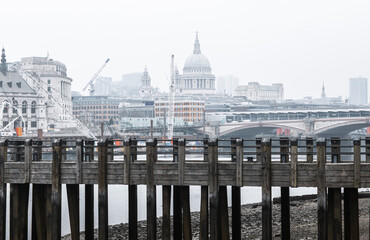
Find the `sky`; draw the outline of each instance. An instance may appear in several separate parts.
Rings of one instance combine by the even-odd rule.
[[[370,1],[338,1],[295,0],[287,1],[273,0],[211,1],[189,0],[185,1],[163,0],[151,1],[129,0],[81,1],[70,0],[63,1],[19,0],[1,2],[0,43],[5,47],[8,62],[19,61],[22,57],[37,56],[46,56],[48,52],[51,58],[62,62],[68,67],[67,75],[73,79],[72,90],[79,91],[83,88],[108,57],[111,60],[101,74],[119,81],[123,73],[142,72],[146,65],[154,85],[168,91],[169,82],[171,53],[175,55],[175,61],[181,73],[186,58],[192,54],[196,30],[198,30],[202,53],[209,59],[214,76],[231,75],[238,77],[241,85],[255,80],[264,85],[275,83],[284,83],[285,99],[297,99],[307,96],[320,97],[323,82],[328,97],[348,97],[349,78],[361,76],[370,78]]]

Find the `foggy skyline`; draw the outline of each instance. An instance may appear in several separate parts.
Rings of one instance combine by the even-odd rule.
[[[180,73],[187,57],[192,54],[195,35],[195,31],[199,32],[201,51],[210,61],[213,74],[217,76],[230,74],[239,78],[239,84],[256,81],[264,85],[280,82],[284,84],[285,98],[301,98],[305,96],[320,97],[322,84],[324,82],[327,97],[341,96],[348,97],[349,78],[361,76],[370,78],[370,3],[366,1],[305,1],[234,1],[230,2],[218,1],[185,1],[181,2],[165,1],[98,1],[80,2],[66,1],[56,4],[49,1],[9,1],[1,3],[2,20],[0,24],[0,44],[5,46],[8,62],[17,61],[22,57],[35,56],[46,56],[49,50],[50,57],[67,65],[69,77],[73,78],[72,89],[80,92],[107,58],[112,59],[100,75],[111,77],[116,81],[125,73],[142,72],[146,64],[152,80],[152,84],[167,91],[170,72],[170,57],[173,53]]]

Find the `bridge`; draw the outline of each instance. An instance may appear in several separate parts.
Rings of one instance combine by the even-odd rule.
[[[226,120],[224,124],[211,124],[205,127],[205,134],[214,137],[220,137],[225,136],[229,137],[235,133],[245,130],[249,130],[251,132],[255,131],[257,134],[265,130],[271,131],[278,128],[289,129],[297,135],[302,134],[308,136],[344,136],[347,134],[356,130],[370,126],[370,109],[331,109],[329,110],[321,110],[281,111],[252,112],[214,113],[210,113],[210,119],[215,118]]]

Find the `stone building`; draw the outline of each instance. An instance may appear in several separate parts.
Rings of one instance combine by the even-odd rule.
[[[177,78],[176,81],[176,85],[177,91],[186,94],[213,94],[216,92],[215,87],[215,77],[212,73],[210,63],[206,56],[201,53],[199,40],[198,38],[198,34],[197,32],[195,41],[194,46],[193,54],[188,57],[185,62],[183,69],[183,74],[179,75],[177,70],[176,73]]]
[[[259,101],[282,102],[284,99],[284,91],[283,84],[279,83],[275,83],[271,85],[261,85],[257,82],[249,82],[248,85],[240,85],[236,88],[235,92],[235,96],[240,97],[244,97],[249,100],[252,101]]]
[[[30,74],[33,78],[38,80],[39,85],[25,79],[15,70],[9,66],[14,65],[6,62],[5,50],[2,48],[2,54],[0,80],[0,99],[2,103],[7,102],[12,104],[14,108],[5,103],[2,112],[2,125],[5,126],[18,117],[11,126],[11,128],[22,127],[26,130],[32,130],[41,129],[46,130],[58,128],[58,129],[75,127],[75,125],[67,111],[71,113],[72,106],[71,97],[71,85],[72,79],[68,77],[66,67],[63,63],[44,57],[36,57],[22,58],[20,62],[17,62],[21,68]],[[64,110],[54,104],[47,98],[48,93],[68,110]],[[39,93],[44,90],[43,94]]]

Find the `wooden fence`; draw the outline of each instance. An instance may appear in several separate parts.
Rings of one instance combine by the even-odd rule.
[[[192,239],[191,231],[189,185],[201,186],[200,229],[199,238],[203,240],[208,239],[245,239],[241,232],[241,187],[255,186],[262,187],[262,239],[272,239],[272,203],[271,192],[272,186],[281,187],[281,239],[290,239],[290,218],[289,187],[317,187],[317,239],[342,239],[342,231],[346,239],[359,239],[358,198],[358,188],[370,188],[370,139],[354,140],[343,140],[336,138],[315,140],[311,138],[301,140],[285,138],[280,139],[228,140],[207,139],[187,141],[183,139],[165,140],[150,139],[145,142],[135,139],[108,139],[97,142],[85,140],[56,140],[52,142],[38,140],[16,141],[0,141],[0,240],[5,239],[6,228],[9,228],[10,239],[26,239],[28,232],[28,208],[32,207],[32,239],[61,239],[61,185],[66,184],[67,189],[71,235],[73,239],[79,239],[80,221],[79,183],[85,185],[85,239],[93,239],[94,223],[94,184],[98,184],[98,225],[99,239],[108,239],[108,184],[128,185],[129,239],[138,239],[137,210],[137,185],[146,185],[147,219],[147,239],[156,239],[157,233],[156,218],[157,220],[156,185],[162,186],[163,220],[161,234],[163,239]],[[6,199],[7,187],[10,187],[10,218],[8,227],[6,223]],[[231,222],[229,222],[227,195],[227,186],[231,186],[232,202]],[[342,187],[344,191],[344,232],[342,228]],[[173,204],[173,221],[171,221],[171,204]],[[28,206],[29,198],[33,199],[32,206]]]

